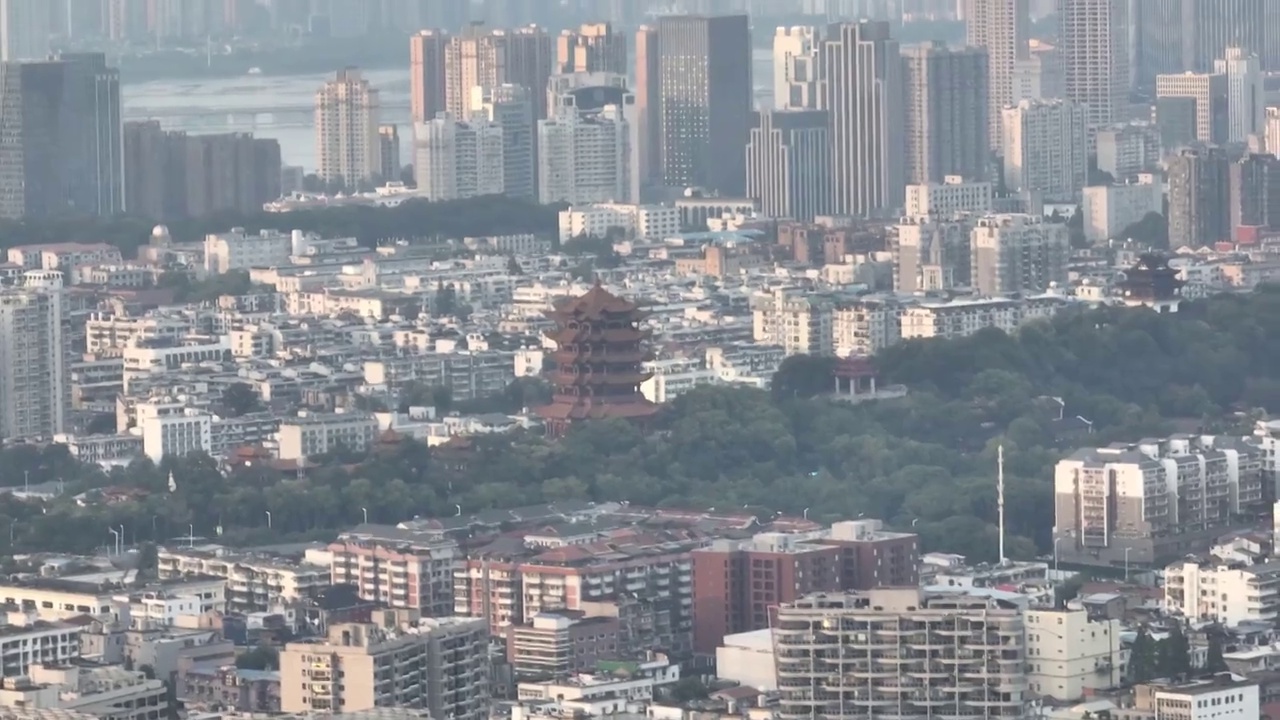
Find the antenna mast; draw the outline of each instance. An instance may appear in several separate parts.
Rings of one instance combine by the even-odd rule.
[[[998,445],[998,477],[997,481],[998,499],[999,547],[999,561],[1002,566],[1006,563],[1005,547],[1005,492],[1003,464],[1003,445]]]

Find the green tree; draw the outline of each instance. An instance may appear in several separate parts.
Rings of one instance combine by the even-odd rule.
[[[1225,633],[1221,628],[1215,627],[1208,630],[1208,643],[1206,663],[1204,669],[1205,673],[1212,674],[1228,671],[1228,666],[1223,656],[1225,637]]]
[[[801,355],[794,355],[785,359],[772,378],[771,389],[774,397],[807,399],[819,394],[829,393],[834,390],[834,377],[835,359],[827,356]]]
[[[1183,631],[1182,626],[1175,622],[1172,626],[1168,635],[1160,641],[1157,653],[1157,669],[1160,677],[1184,677],[1189,675],[1193,669],[1190,656],[1189,642]]]
[[[232,417],[237,417],[263,409],[258,394],[251,385],[241,382],[229,384],[223,394],[221,403],[225,411]]]
[[[240,669],[253,670],[271,670],[279,668],[279,654],[277,649],[268,646],[260,645],[250,650],[239,654],[236,658],[236,667]]]
[[[1138,683],[1146,682],[1160,675],[1157,655],[1158,647],[1148,628],[1144,625],[1139,630],[1130,648],[1129,674],[1131,682]]]

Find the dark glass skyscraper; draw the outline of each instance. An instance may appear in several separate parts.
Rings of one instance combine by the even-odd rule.
[[[53,60],[39,62],[5,63],[0,67],[0,217],[48,217],[116,214],[125,210],[122,158],[123,150],[118,72],[107,66],[103,53],[67,54]]]
[[[747,15],[720,16],[670,16],[660,18],[657,26],[660,117],[659,135],[663,184],[670,187],[700,187],[729,196],[741,196],[745,190],[745,148],[750,130],[752,105],[751,44]]]

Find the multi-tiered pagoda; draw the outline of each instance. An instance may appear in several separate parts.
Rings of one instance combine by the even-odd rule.
[[[1118,284],[1124,304],[1131,307],[1146,306],[1162,313],[1176,312],[1181,299],[1181,289],[1184,283],[1178,277],[1178,271],[1170,267],[1167,258],[1159,254],[1152,253],[1141,255],[1134,266],[1124,271],[1124,278]]]
[[[558,326],[547,335],[558,345],[552,356],[555,366],[546,377],[554,388],[552,403],[537,409],[550,435],[562,435],[572,423],[590,419],[622,418],[642,422],[654,417],[659,407],[642,396],[639,385],[651,376],[642,369],[642,363],[650,357],[646,347],[648,333],[637,326],[646,315],[635,304],[613,295],[598,284],[585,294],[562,302],[548,315]]]

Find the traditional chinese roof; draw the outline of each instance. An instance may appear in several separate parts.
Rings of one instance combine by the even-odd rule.
[[[638,312],[638,305],[608,292],[598,282],[586,293],[580,296],[561,300],[549,314],[553,319],[567,319],[573,317],[600,317],[606,315],[630,315]]]

